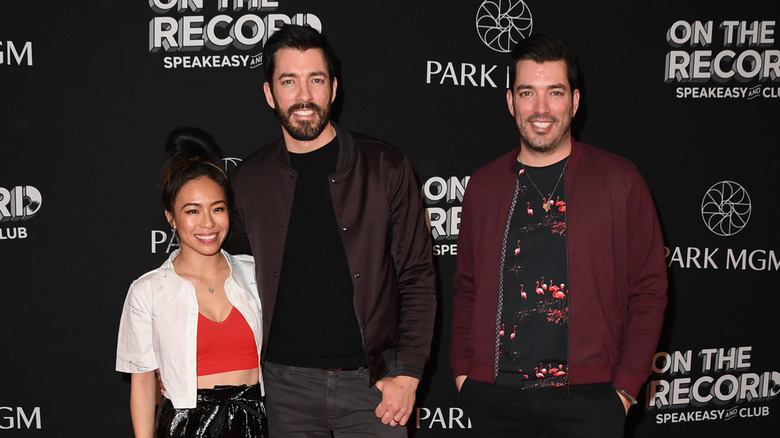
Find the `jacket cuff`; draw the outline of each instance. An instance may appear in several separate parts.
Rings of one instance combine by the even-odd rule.
[[[460,360],[450,359],[450,365],[453,374],[453,378],[463,375],[468,375],[468,371],[470,366],[470,361],[467,359],[458,359]]]
[[[393,376],[403,375],[418,378],[416,379],[421,379],[423,374],[424,368],[427,361],[427,357],[412,353],[404,352],[397,352],[395,365],[393,371]]]
[[[640,378],[632,374],[620,369],[616,369],[612,379],[612,385],[617,389],[623,390],[635,399],[637,398],[641,388],[644,384],[647,378]]]

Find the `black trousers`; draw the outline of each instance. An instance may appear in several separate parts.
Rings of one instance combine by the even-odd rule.
[[[624,404],[610,383],[520,389],[503,385],[489,384],[467,379],[461,387],[460,399],[465,411],[471,419],[474,436],[495,438],[506,437],[541,438],[545,437],[556,438],[568,437],[577,438],[623,438],[626,417]]]
[[[261,387],[259,383],[251,386],[218,386],[213,389],[197,389],[197,407],[190,409],[176,409],[168,398],[163,397],[157,411],[155,438],[187,437],[200,438],[258,438],[262,436],[265,410]]]

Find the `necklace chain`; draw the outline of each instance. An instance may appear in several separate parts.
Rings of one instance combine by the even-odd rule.
[[[209,293],[213,294],[215,290],[214,289],[213,284],[216,280],[216,278],[211,281],[211,282],[207,284],[203,281],[196,277],[195,278],[196,280],[199,284],[206,285],[208,289]]]
[[[207,287],[209,293],[213,294],[215,291],[214,284],[219,276],[219,274],[213,278],[210,282],[207,283],[196,276],[191,274],[184,274],[184,276],[192,278],[198,283]],[[220,261],[219,271],[222,267],[222,262]]]
[[[554,187],[548,198],[547,199],[544,195],[534,182],[530,175],[527,171],[522,161],[518,160],[520,162],[522,170],[517,175],[525,174],[527,178],[534,188],[539,194],[542,198],[542,206],[545,211],[549,211],[553,203],[552,198],[565,172],[567,161],[568,163],[568,156],[564,162],[563,167]]]

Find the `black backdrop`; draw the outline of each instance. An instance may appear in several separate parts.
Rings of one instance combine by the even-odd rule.
[[[342,60],[338,121],[343,127],[384,139],[402,149],[414,164],[430,208],[440,285],[436,342],[409,433],[419,437],[468,437],[468,420],[459,407],[447,362],[452,286],[461,195],[471,171],[517,144],[517,131],[505,105],[507,47],[529,33],[555,33],[567,38],[578,56],[582,77],[581,109],[575,120],[576,138],[630,158],[642,171],[655,197],[669,250],[670,306],[647,399],[630,413],[627,436],[729,436],[739,433],[772,433],[778,425],[780,362],[777,321],[779,256],[777,175],[778,147],[776,132],[780,94],[780,4],[763,0],[725,1],[588,2],[561,0],[322,2],[310,0],[245,1],[103,0],[87,2],[4,2],[0,7],[0,312],[0,436],[129,436],[128,378],[113,371],[119,313],[129,282],[165,259],[171,241],[157,196],[156,181],[166,134],[175,126],[194,125],[211,132],[229,156],[240,159],[280,135],[280,129],[262,95],[263,69],[254,68],[266,34],[282,21],[312,24],[326,34]]]

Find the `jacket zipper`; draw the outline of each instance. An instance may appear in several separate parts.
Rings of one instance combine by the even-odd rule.
[[[499,328],[502,316],[504,287],[503,284],[503,278],[506,260],[506,244],[508,237],[509,230],[512,218],[516,207],[519,190],[519,180],[515,175],[515,183],[512,200],[509,211],[506,218],[502,242],[500,246],[501,252],[499,271],[499,289],[497,299],[497,307],[494,331],[495,336],[494,349],[494,358],[493,362],[494,370],[494,379],[498,377],[499,369],[498,365],[499,359],[499,349],[500,345]]]

